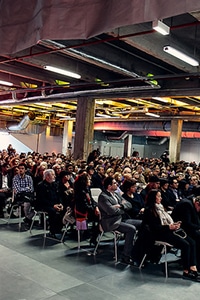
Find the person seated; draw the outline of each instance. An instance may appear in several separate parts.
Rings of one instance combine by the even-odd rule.
[[[161,203],[162,199],[160,190],[154,189],[149,192],[147,197],[146,210],[145,208],[144,216],[143,220],[144,224],[148,225],[153,236],[155,240],[166,242],[172,245],[176,248],[181,250],[181,254],[183,269],[183,274],[182,278],[185,279],[200,282],[200,275],[197,270],[196,263],[197,265],[196,250],[196,245],[195,241],[187,235],[183,237],[180,236],[177,231],[180,229],[181,223],[180,221],[174,222],[171,216],[165,210]]]
[[[189,186],[188,191],[191,195],[192,194],[194,189],[199,185],[199,176],[197,174],[193,174],[189,179]]]
[[[172,201],[170,196],[168,192],[169,187],[169,183],[168,179],[162,178],[160,178],[160,188],[162,200],[162,204],[167,211],[172,211],[174,207],[174,201]]]
[[[83,171],[76,179],[74,183],[74,201],[75,209],[74,207],[75,215],[76,219],[80,221],[84,221],[86,220],[93,223],[92,225],[90,241],[90,245],[96,245],[99,232],[99,210],[97,206],[97,204],[94,200],[91,195],[90,188],[90,178],[86,171]]]
[[[129,179],[131,180],[125,180],[122,186],[123,193],[122,196],[124,199],[131,203],[132,207],[128,212],[127,212],[131,219],[142,219],[145,207],[145,204],[143,199],[140,194],[137,193],[136,190],[137,189],[136,182],[134,179]]]
[[[43,180],[43,176],[44,170],[48,169],[47,168],[47,164],[45,163],[41,163],[37,166],[35,174],[33,178],[34,188],[36,190],[38,183],[42,181]]]
[[[125,234],[125,243],[123,251],[122,261],[127,264],[132,264],[133,262],[132,260],[134,239],[136,234],[136,227],[134,224],[135,220],[131,219],[123,220],[123,216],[126,212],[126,211],[131,209],[131,203],[124,199],[120,194],[115,192],[117,188],[117,184],[116,180],[111,177],[107,177],[104,181],[104,190],[99,196],[98,201],[98,205],[101,215],[101,223],[102,227],[105,232],[115,231],[116,230],[120,232]]]
[[[6,200],[10,197],[12,196],[12,189],[11,191],[12,184],[12,180],[10,175],[8,171],[9,169],[9,165],[6,163],[5,163],[1,166],[0,177],[0,218],[4,218],[4,209],[6,204]]]
[[[179,187],[179,183],[176,177],[177,176],[172,176],[169,180],[169,187],[167,191],[169,199],[170,199],[171,206],[174,208],[176,206],[177,202],[181,201],[178,188]]]
[[[92,176],[92,187],[95,188],[101,188],[99,189],[103,190],[103,182],[105,178],[105,170],[103,165],[99,165],[99,167],[98,165],[95,172]]]
[[[71,174],[67,171],[61,171],[60,176],[61,181],[59,186],[60,196],[61,194],[62,203],[65,211],[69,206],[73,212],[74,210],[74,200],[73,202],[74,196],[74,191],[73,186],[70,180],[70,176]]]
[[[122,174],[122,178],[123,176],[122,181],[125,181],[127,179],[132,179],[132,171],[130,167],[129,166],[125,166],[123,169]]]
[[[26,164],[21,162],[18,166],[19,172],[19,174],[15,175],[13,179],[13,185],[12,187],[14,191],[14,195],[15,195],[13,204],[20,203],[23,207],[25,218],[23,219],[26,224],[29,225],[32,223],[32,218],[34,214],[31,204],[32,203],[34,199],[34,195],[33,194],[34,190],[33,181],[31,176],[26,174]]]
[[[200,253],[200,214],[199,216],[200,210],[200,196],[196,196],[194,195],[189,199],[184,199],[177,204],[172,213],[172,216],[175,221],[180,220],[182,223],[182,227],[188,235],[196,241],[197,252],[198,254]],[[200,255],[199,255],[197,257],[197,265],[199,269],[200,267]],[[199,189],[198,188],[198,192],[197,195],[199,193]]]
[[[43,181],[38,184],[36,191],[36,202],[35,206],[36,210],[41,210],[48,213],[49,224],[50,230],[50,235],[54,237],[56,236],[54,235],[61,233],[62,228],[63,226],[62,219],[64,215],[63,205],[61,199],[59,190],[59,186],[57,182],[55,182],[55,173],[53,169],[46,169],[43,174]]]
[[[119,172],[115,172],[113,176],[114,180],[115,179],[117,183],[117,188],[116,192],[121,194],[122,196],[123,193],[121,189],[122,183],[122,174]]]
[[[136,168],[136,172],[138,173],[138,178],[136,180],[140,183],[142,183],[145,187],[147,183],[146,184],[145,178],[143,174],[144,168],[143,169],[142,165],[138,165]]]
[[[186,198],[191,195],[191,191],[189,189],[189,183],[185,180],[181,179],[183,180],[177,181],[179,182],[178,187],[178,194],[181,201],[183,199]]]
[[[140,194],[142,197],[145,203],[146,203],[146,199],[149,192],[153,189],[158,189],[160,186],[160,178],[158,176],[154,175],[153,175],[149,177],[149,181],[147,185],[140,193]]]

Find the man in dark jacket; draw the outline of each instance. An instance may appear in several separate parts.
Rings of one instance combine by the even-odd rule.
[[[117,184],[116,180],[111,177],[107,177],[104,181],[104,187],[105,191],[100,194],[98,200],[98,206],[101,213],[101,224],[104,231],[112,231],[116,230],[120,232],[125,233],[125,242],[122,261],[125,263],[130,264],[132,263],[131,257],[132,255],[134,239],[136,232],[136,228],[134,225],[134,220],[130,219],[126,220],[127,221],[122,221],[122,216],[125,212],[127,210],[131,208],[131,203],[122,198],[119,193],[115,192],[117,188]]]
[[[62,221],[63,215],[64,215],[62,202],[61,202],[59,190],[58,185],[59,184],[55,182],[55,173],[53,169],[48,169],[44,171],[43,177],[43,181],[38,184],[36,192],[36,206],[37,210],[42,210],[48,213],[49,218],[50,232],[53,236],[58,233],[60,233],[63,226]]]
[[[199,256],[200,250],[200,219],[199,215],[200,211],[200,196],[196,196],[198,197],[194,197],[190,200],[186,198],[177,203],[177,204],[172,213],[172,217],[175,222],[177,221],[181,221],[182,222],[181,226],[189,236],[193,238],[196,242],[198,255],[197,256],[197,263],[198,269],[200,266],[200,254]]]

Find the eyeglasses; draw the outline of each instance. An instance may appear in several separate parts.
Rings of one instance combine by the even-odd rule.
[[[117,182],[115,181],[113,182],[111,183],[113,184],[117,184]]]

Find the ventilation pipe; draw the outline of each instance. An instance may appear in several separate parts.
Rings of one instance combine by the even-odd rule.
[[[8,127],[9,132],[10,131],[21,131],[25,129],[26,129],[30,122],[31,121],[35,119],[35,114],[33,112],[29,112],[28,115],[25,115],[18,125],[15,125]]]

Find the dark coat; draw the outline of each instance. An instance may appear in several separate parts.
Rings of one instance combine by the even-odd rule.
[[[37,209],[40,209],[48,211],[48,209],[51,209],[56,204],[62,203],[59,191],[58,185],[56,182],[50,183],[49,183],[45,180],[44,180],[38,184],[36,192],[36,205]]]
[[[200,218],[194,206],[192,201],[187,199],[184,199],[177,203],[177,204],[172,213],[172,217],[174,220],[175,221],[182,221],[182,225],[181,226],[189,235],[193,236],[196,230],[200,231]]]
[[[149,226],[149,228],[154,237],[155,240],[159,240],[163,241],[165,240],[164,237],[169,234],[171,234],[171,230],[169,229],[169,225],[162,225],[159,216],[150,209],[148,208],[146,208],[144,212],[143,221],[144,224]]]
[[[92,197],[89,189],[86,188],[81,190],[75,191],[74,195],[75,209],[75,214],[77,218],[89,218],[94,215],[94,211],[97,205],[93,198]]]
[[[131,203],[132,207],[128,212],[127,212],[131,219],[132,218],[141,218],[141,216],[139,214],[141,209],[145,207],[145,204],[143,199],[140,194],[134,193],[134,198],[129,197],[127,194],[123,194],[122,197],[127,200],[127,201]]]

